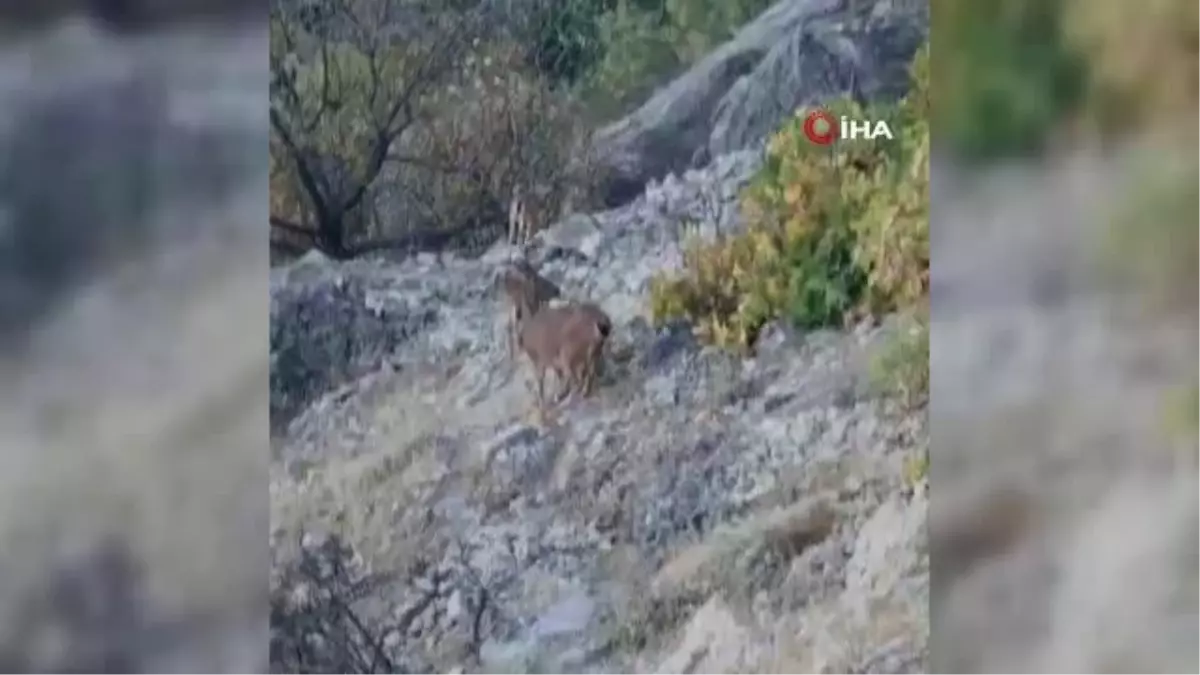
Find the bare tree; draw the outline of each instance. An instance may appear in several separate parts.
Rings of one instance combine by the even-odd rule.
[[[283,0],[273,0],[271,11],[271,65],[270,110],[272,169],[282,182],[273,181],[271,228],[311,239],[312,244],[335,259],[401,243],[355,239],[363,230],[365,199],[387,162],[429,164],[429,160],[396,153],[395,141],[430,115],[430,102],[480,34],[481,16],[473,10],[453,11],[426,0],[320,0],[319,20],[306,19],[303,5]],[[292,195],[274,195],[278,184],[295,189]],[[460,170],[454,166],[428,166],[433,170],[452,173]]]

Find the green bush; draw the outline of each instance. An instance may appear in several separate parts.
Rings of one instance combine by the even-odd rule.
[[[1200,34],[1197,3],[1191,0],[1159,0],[1142,4],[1120,0],[932,0],[933,31],[940,37],[934,43],[937,92],[933,121],[940,137],[958,157],[977,162],[1039,153],[1047,149],[1050,134],[1061,133],[1069,140],[1090,137],[1104,138],[1163,121],[1195,128]]]
[[[546,0],[533,7],[526,35],[521,38],[526,50],[526,62],[553,82],[575,84],[595,68],[606,49],[600,33],[600,17],[611,8],[612,0]]]
[[[873,357],[870,366],[870,378],[872,385],[878,393],[896,398],[909,408],[916,408],[927,402],[929,389],[929,326],[927,305],[904,317],[898,330]]]
[[[642,10],[625,0],[619,0],[616,8],[600,17],[598,24],[603,55],[581,85],[586,99],[593,105],[597,116],[603,119],[620,115],[646,96],[668,76],[678,70],[681,64],[666,38],[661,13]]]
[[[1081,107],[1086,89],[1083,58],[1065,42],[1061,28],[1063,0],[978,0],[970,3],[956,0],[933,0],[931,11],[934,35],[934,78],[938,84],[933,119],[940,138],[961,158],[980,162],[1008,156],[1035,154],[1045,149],[1049,134]]]
[[[928,98],[928,47],[920,51],[911,66],[915,81],[911,94],[898,104],[862,108],[852,100],[838,100],[825,107],[836,116],[887,120],[896,137],[843,142],[827,147],[816,146],[803,135],[803,109],[770,139],[765,164],[744,191],[741,200],[747,231],[727,240],[688,246],[682,275],[657,277],[651,287],[651,311],[657,322],[683,316],[696,322],[699,334],[720,345],[740,349],[750,348],[763,324],[783,316],[804,329],[835,324],[866,313],[882,314],[919,305],[927,298],[929,261],[927,192],[929,151]]]

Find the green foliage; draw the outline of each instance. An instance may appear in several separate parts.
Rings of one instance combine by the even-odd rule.
[[[1135,3],[1122,0],[933,0],[934,64],[938,91],[933,121],[949,149],[962,158],[978,162],[1039,153],[1047,149],[1051,135],[1060,134],[1068,142],[1086,138],[1105,138],[1164,122],[1195,130],[1200,34],[1197,3],[1192,0],[1156,0]]]
[[[908,97],[896,105],[871,106],[865,110],[852,100],[838,100],[825,107],[836,116],[887,120],[896,137],[841,142],[829,147],[814,146],[803,134],[804,109],[772,136],[764,165],[742,194],[742,205],[747,231],[728,240],[688,246],[682,275],[655,279],[651,289],[651,311],[658,322],[683,316],[696,322],[699,334],[720,345],[738,349],[749,349],[764,323],[783,316],[802,328],[832,325],[865,313],[881,314],[915,306],[927,299],[929,259],[928,228],[928,47],[917,54],[911,69],[916,81]]]
[[[599,19],[609,7],[611,0],[549,0],[534,9],[530,36],[525,40],[527,61],[552,81],[574,84],[594,68],[604,54],[604,44],[601,39]]]
[[[1064,40],[1061,29],[1062,0],[933,0],[930,13],[933,19],[935,79],[938,83],[933,120],[939,135],[955,153],[964,159],[978,161],[1039,152],[1045,147],[1049,133],[1082,105],[1085,88],[1085,67],[1082,58]]]
[[[396,101],[404,98],[421,67],[429,62],[431,50],[427,44],[391,44],[369,55],[362,46],[346,42],[324,41],[282,16],[276,15],[271,18],[270,42],[272,132],[270,142],[271,215],[301,228],[338,232],[341,246],[365,233],[362,204],[349,204],[358,187],[372,184],[378,173],[375,157],[381,133],[390,133],[396,122],[391,112]],[[431,85],[423,82],[408,99],[414,115],[424,112]],[[314,180],[305,186],[301,163]],[[322,206],[328,222],[317,223]]]
[[[903,470],[903,475],[906,486],[912,489],[921,483],[928,481],[929,471],[929,465],[930,461],[928,448],[927,447],[906,457],[904,461]]]
[[[715,47],[733,36],[741,26],[755,18],[771,4],[768,0],[665,0],[666,38],[681,63],[693,63],[705,55]]]
[[[892,116],[892,127],[900,135],[896,142],[887,146],[888,160],[879,163],[874,174],[864,182],[856,182],[854,194],[867,198],[863,215],[852,222],[857,244],[856,258],[869,274],[867,305],[873,312],[885,312],[916,305],[927,295],[930,259],[929,242],[929,172],[930,150],[929,105],[929,49],[923,47],[915,56],[912,66],[912,89]]]
[[[605,117],[619,114],[644,97],[657,86],[681,69],[693,63],[733,35],[743,25],[757,16],[771,4],[769,0],[616,0],[615,5],[597,19],[603,54],[582,85],[588,99]]]
[[[872,359],[870,371],[870,380],[877,393],[896,398],[907,407],[916,408],[927,402],[929,389],[929,328],[927,310],[923,310],[905,317],[899,330],[890,336],[888,340]]]
[[[604,54],[583,84],[584,95],[596,108],[600,117],[609,117],[621,114],[635,102],[645,97],[657,85],[682,65],[665,35],[661,13],[641,10],[627,0],[618,0],[617,7],[600,17],[598,25]]]
[[[313,120],[303,141],[306,149],[321,156],[338,158],[357,180],[368,179],[367,168],[375,131],[388,112],[387,108],[403,94],[406,83],[410,81],[416,63],[422,56],[402,45],[383,48],[378,56],[372,58],[350,43],[331,43],[323,45],[323,54],[306,61],[293,60],[297,99],[288,110],[295,119]],[[379,78],[373,79],[372,68],[379,69]],[[372,88],[377,80],[380,87]]]

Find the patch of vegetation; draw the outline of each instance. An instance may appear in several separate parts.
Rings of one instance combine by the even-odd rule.
[[[633,655],[661,648],[665,638],[678,628],[704,602],[704,596],[696,593],[674,595],[659,597],[647,591],[647,595],[636,597],[623,607],[618,615],[609,619],[610,624],[607,628],[608,645],[618,654]]]
[[[930,374],[929,367],[929,332],[928,315],[927,311],[906,317],[904,326],[892,336],[879,352],[875,354],[871,362],[870,377],[873,386],[879,393],[896,398],[909,408],[922,407],[928,400]]]
[[[719,345],[740,350],[750,349],[765,323],[784,316],[803,329],[836,324],[866,314],[883,314],[916,306],[927,298],[929,259],[928,227],[929,97],[928,44],[916,54],[911,69],[914,84],[908,96],[898,103],[863,107],[848,98],[825,106],[836,116],[887,120],[896,137],[844,142],[825,147],[812,144],[803,133],[803,109],[770,139],[766,162],[741,196],[747,231],[729,239],[689,245],[681,275],[656,277],[651,286],[651,310],[656,323],[683,317],[696,323],[699,335]]]
[[[605,44],[601,39],[599,18],[614,7],[614,0],[544,0],[533,4],[525,19],[519,42],[525,46],[525,61],[553,81],[572,85],[577,83],[595,68],[605,51]]]
[[[676,73],[698,60],[771,5],[769,0],[530,0],[511,17],[513,39],[522,46],[525,64],[547,79],[556,88],[573,89],[585,99],[594,119],[609,119],[623,113]]]
[[[581,84],[582,95],[594,106],[598,119],[610,119],[618,116],[632,107],[670,74],[679,70],[682,65],[666,40],[662,13],[641,10],[624,0],[620,0],[614,10],[598,18],[598,27],[604,52],[595,67]]]
[[[1082,56],[1067,43],[1061,29],[1063,0],[983,0],[967,3],[952,0],[933,0],[931,7],[932,32],[940,37],[934,43],[934,77],[939,86],[933,120],[940,137],[959,158],[978,163],[1005,157],[1036,154],[1045,148],[1050,134],[1083,105],[1086,88],[1086,68]]]
[[[927,447],[921,451],[912,454],[905,458],[903,473],[904,479],[906,486],[911,489],[923,482],[928,481],[930,456]]]
[[[313,547],[301,546],[297,558],[285,565],[272,567],[270,595],[270,634],[269,655],[271,672],[286,673],[342,672],[347,673],[391,673],[409,671],[398,660],[392,650],[384,646],[384,636],[390,632],[406,630],[413,617],[403,616],[398,627],[378,627],[362,616],[356,607],[361,600],[377,591],[378,580],[363,572],[350,547],[336,537],[329,537]]]
[[[412,0],[382,0],[370,3],[336,3],[318,19],[299,17],[284,3],[273,3],[271,19],[271,220],[273,239],[302,250],[308,243],[339,259],[381,248],[421,248],[421,241],[495,239],[515,185],[525,188],[534,217],[555,218],[568,200],[581,209],[589,205],[591,177],[581,104],[527,63],[527,50],[477,9],[432,1],[411,19],[400,20],[395,14],[418,12]],[[419,30],[408,24],[424,21]]]
[[[1062,134],[1069,141],[1086,135],[1103,139],[1154,123],[1184,121],[1194,130],[1194,113],[1198,92],[1198,5],[1188,0],[1160,0],[1143,4],[1109,0],[983,0],[967,3],[950,0],[932,0],[933,32],[945,38],[936,41],[934,61],[939,94],[932,118],[948,148],[961,159],[981,163],[1005,158],[1037,155],[1046,149],[1052,134]]]
[[[621,114],[667,79],[698,60],[718,45],[732,37],[737,30],[772,4],[769,0],[615,0],[611,8],[596,18],[602,55],[581,83],[585,97],[601,116],[610,117]]]

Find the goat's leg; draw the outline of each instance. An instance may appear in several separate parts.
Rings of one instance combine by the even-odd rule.
[[[560,405],[565,402],[571,393],[573,380],[570,369],[560,366],[554,369],[556,380],[556,387],[557,391],[554,398],[555,405]]]
[[[582,395],[586,397],[590,396],[593,390],[594,384],[594,354],[589,353],[584,361],[582,365],[580,378],[581,384]]]
[[[517,354],[518,331],[519,327],[517,323],[515,315],[510,313],[507,328],[507,336],[509,359],[515,362]]]
[[[536,386],[535,398],[538,409],[541,410],[545,408],[545,379],[546,369],[540,366],[535,368],[535,388]]]
[[[599,363],[601,356],[600,350],[596,348],[591,348],[587,354],[582,365],[581,374],[582,388],[584,396],[591,396],[595,389],[595,383],[598,371]]]

